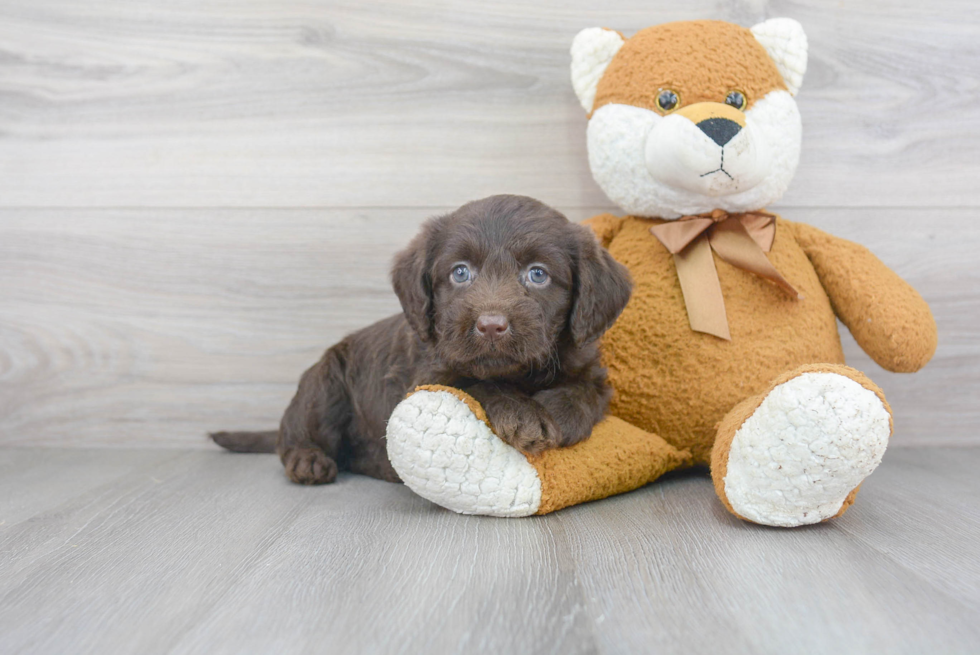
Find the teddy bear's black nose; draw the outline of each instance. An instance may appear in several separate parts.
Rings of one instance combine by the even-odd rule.
[[[737,122],[726,118],[710,118],[697,123],[697,126],[710,138],[717,144],[722,147],[730,141],[742,128]]]

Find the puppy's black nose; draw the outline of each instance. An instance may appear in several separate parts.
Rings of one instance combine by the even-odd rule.
[[[726,144],[737,134],[742,130],[741,126],[733,120],[725,118],[710,118],[697,123],[697,127],[717,144],[722,147]]]
[[[482,336],[490,338],[494,338],[502,336],[509,328],[509,324],[506,317],[501,315],[481,315],[476,322],[476,330]]]

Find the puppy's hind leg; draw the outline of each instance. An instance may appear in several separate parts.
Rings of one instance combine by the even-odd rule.
[[[339,466],[345,461],[344,442],[350,418],[350,403],[343,377],[344,369],[343,344],[339,344],[327,351],[321,360],[302,375],[297,391],[282,419],[276,448],[289,479],[295,483],[309,485],[330,483],[335,480]]]

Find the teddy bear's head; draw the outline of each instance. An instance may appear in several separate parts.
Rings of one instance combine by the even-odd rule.
[[[807,41],[801,26],[794,20],[776,17],[748,29],[721,21],[676,22],[647,28],[627,39],[616,31],[592,27],[577,34],[571,49],[573,87],[589,116],[588,149],[592,175],[608,196],[628,213],[639,216],[669,218],[721,209],[734,213],[760,209],[778,199],[787,189],[798,163],[801,139],[801,121],[794,98],[806,69]]]

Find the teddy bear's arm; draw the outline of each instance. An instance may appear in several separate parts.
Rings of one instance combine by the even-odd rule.
[[[929,307],[917,291],[863,246],[831,235],[806,224],[790,223],[798,241],[814,267],[839,319],[846,325],[862,349],[885,369],[895,372],[914,372],[923,367],[931,358],[937,346],[937,328]]]
[[[611,214],[605,213],[589,218],[581,223],[591,228],[604,248],[608,248],[612,241],[622,228],[623,223],[623,219]]]

